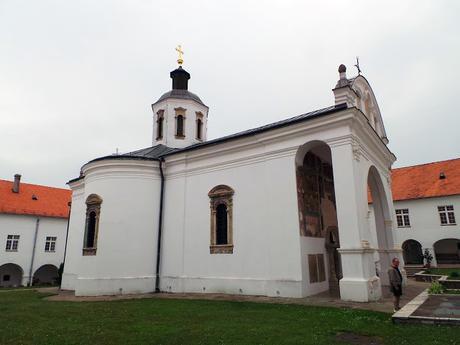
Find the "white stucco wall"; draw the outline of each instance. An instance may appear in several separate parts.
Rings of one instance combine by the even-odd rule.
[[[299,257],[299,235],[293,154],[288,152],[284,157],[260,157],[259,161],[245,160],[242,153],[222,155],[207,159],[207,163],[196,161],[179,164],[170,168],[167,161],[164,237],[162,257],[162,288],[167,291],[180,292],[224,292],[228,293],[282,295],[299,295],[301,276]],[[233,254],[210,254],[210,203],[208,192],[219,184],[229,185],[235,192],[233,199]],[[264,149],[259,148],[251,153],[263,154]],[[180,171],[189,171],[186,175]],[[238,163],[232,160],[238,158]]]
[[[83,181],[71,185],[74,190],[70,228],[69,244],[63,284],[63,288],[75,290],[76,295],[90,295],[152,292],[154,288],[158,221],[160,179],[158,169],[158,163],[149,161],[126,161],[108,160],[89,164],[84,167],[85,177]],[[97,194],[103,201],[101,206],[96,255],[82,256],[83,240],[85,230],[86,198],[91,194]]]
[[[403,209],[407,208],[409,212],[411,226],[407,227],[395,228],[394,233],[396,242],[399,247],[407,240],[412,239],[418,241],[421,245],[423,250],[427,247],[433,255],[434,259],[432,264],[436,265],[436,260],[433,249],[434,242],[444,239],[460,239],[460,195],[450,196],[399,201],[394,202],[394,209]],[[441,225],[437,206],[453,205],[457,223],[456,225]]]
[[[29,281],[34,240],[37,218],[36,216],[5,214],[0,214],[0,266],[10,263],[20,266],[23,271],[22,285],[27,285]],[[32,271],[32,276],[42,265],[54,265],[57,269],[63,261],[67,223],[67,219],[62,218],[38,217],[40,219],[38,229],[34,260]],[[18,250],[13,252],[5,250],[8,235],[20,235]],[[45,252],[45,241],[48,236],[57,238],[55,252]]]

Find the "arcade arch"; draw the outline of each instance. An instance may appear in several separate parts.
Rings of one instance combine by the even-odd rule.
[[[422,246],[418,241],[411,239],[410,239],[403,242],[402,246],[404,261],[406,265],[423,265],[424,261],[423,256]]]
[[[436,258],[437,264],[460,264],[460,239],[453,238],[445,239],[436,241],[433,246]]]
[[[58,273],[58,269],[56,266],[49,264],[45,264],[38,268],[35,272],[33,276],[33,285],[40,285],[44,284],[48,285],[52,285],[56,283],[59,275]]]
[[[8,263],[0,266],[0,287],[17,287],[22,285],[23,274],[23,270],[19,265],[12,263]]]

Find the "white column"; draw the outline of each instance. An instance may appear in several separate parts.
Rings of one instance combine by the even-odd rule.
[[[361,191],[367,186],[361,186],[361,174],[359,168],[359,158],[353,150],[353,143],[349,140],[335,143],[330,143],[334,175],[334,181],[340,242],[340,249],[338,250],[341,255],[343,277],[340,281],[340,292],[342,300],[348,300],[364,302],[378,300],[381,296],[380,280],[375,274],[374,254],[375,250],[371,248],[368,241],[364,236],[366,229],[367,202],[361,199],[367,194]]]

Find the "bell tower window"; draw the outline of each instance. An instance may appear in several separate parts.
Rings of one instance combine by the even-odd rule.
[[[161,140],[163,137],[163,133],[164,115],[164,110],[159,110],[157,113],[157,135],[156,140]]]
[[[180,108],[175,108],[176,114],[176,131],[175,137],[178,139],[184,139],[185,137],[185,115],[186,109],[182,108],[178,107]]]
[[[196,115],[196,139],[199,140],[203,140],[203,115],[201,112],[197,112]]]

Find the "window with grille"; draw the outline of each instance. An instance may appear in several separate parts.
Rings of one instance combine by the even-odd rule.
[[[18,251],[18,247],[20,236],[21,235],[7,235],[6,247],[6,251]]]
[[[51,237],[47,236],[46,238],[45,245],[45,252],[55,252],[56,244],[57,237]]]
[[[400,227],[410,227],[409,209],[397,209],[396,212],[397,226]]]
[[[438,210],[440,218],[441,225],[455,225],[456,223],[453,205],[448,205],[444,206],[438,206]]]

